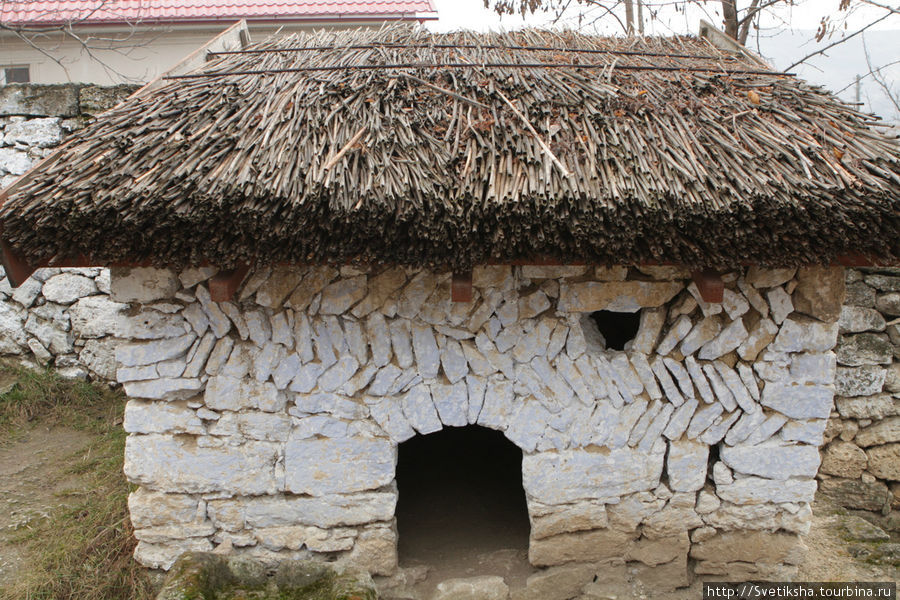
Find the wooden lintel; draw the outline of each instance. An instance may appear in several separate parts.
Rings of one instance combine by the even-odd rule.
[[[29,264],[4,240],[0,239],[0,250],[2,250],[2,263],[7,277],[11,287],[16,288],[23,284],[38,267]]]
[[[451,301],[457,303],[471,303],[473,299],[472,274],[471,270],[465,272],[454,272],[452,277],[451,294]]]
[[[702,299],[708,303],[714,304],[723,302],[724,290],[724,282],[718,271],[707,269],[702,271],[693,271],[692,278],[698,289]]]
[[[211,299],[215,302],[225,302],[230,301],[249,272],[250,267],[247,265],[243,265],[234,269],[220,272],[209,281],[209,288]]]

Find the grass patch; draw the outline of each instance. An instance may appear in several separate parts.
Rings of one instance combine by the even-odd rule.
[[[35,425],[52,426],[65,425],[91,434],[91,440],[86,449],[71,456],[62,472],[79,478],[79,490],[65,494],[65,506],[55,510],[49,517],[32,523],[27,530],[14,534],[13,544],[25,544],[31,559],[11,587],[0,591],[2,600],[125,600],[142,600],[152,598],[153,594],[147,572],[132,559],[135,542],[127,508],[127,496],[131,489],[123,474],[125,434],[121,425],[125,402],[124,395],[103,385],[69,381],[61,378],[51,371],[34,371],[6,365],[0,365],[0,417],[0,438],[8,444]]]

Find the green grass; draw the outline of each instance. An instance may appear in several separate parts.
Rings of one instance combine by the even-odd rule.
[[[37,372],[0,364],[0,388],[5,390],[0,396],[0,439],[4,445],[10,444],[32,426],[67,426],[89,433],[92,438],[87,448],[72,455],[64,468],[64,473],[79,477],[79,491],[67,493],[65,506],[52,513],[49,518],[31,523],[28,529],[17,534],[14,543],[26,545],[31,559],[10,589],[0,590],[2,600],[142,600],[154,597],[148,575],[132,558],[135,542],[127,508],[127,495],[132,489],[122,474],[125,436],[121,425],[125,399],[121,393],[103,385],[66,381],[50,371]]]

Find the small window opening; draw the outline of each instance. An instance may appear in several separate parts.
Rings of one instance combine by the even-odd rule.
[[[599,333],[605,341],[605,348],[611,350],[624,350],[627,343],[636,337],[640,324],[640,312],[631,313],[602,310],[591,313],[590,320],[596,327]]]
[[[30,68],[26,65],[18,65],[16,66],[7,66],[2,68],[3,79],[2,83],[6,84],[19,83],[30,83]]]

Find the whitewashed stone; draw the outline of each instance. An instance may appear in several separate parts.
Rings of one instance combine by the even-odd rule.
[[[455,340],[448,340],[440,354],[440,360],[444,373],[451,384],[455,384],[465,377],[468,372],[468,366],[466,358],[462,348],[459,342]]]
[[[722,321],[720,317],[716,316],[712,316],[703,319],[694,326],[682,342],[680,350],[684,356],[689,356],[693,354],[703,346],[717,337],[722,329]]]
[[[145,342],[127,343],[120,344],[116,349],[116,359],[122,365],[128,367],[146,365],[163,361],[180,356],[186,352],[197,338],[195,334],[191,333],[175,338]]]
[[[64,272],[48,279],[44,284],[41,292],[48,301],[66,305],[72,304],[82,297],[89,296],[97,293],[97,288],[93,279],[79,275]]]
[[[780,413],[774,413],[766,417],[765,421],[749,435],[745,441],[745,445],[754,445],[772,438],[783,426],[789,419]]]
[[[667,357],[663,361],[668,370],[675,378],[684,398],[692,400],[695,396],[693,382],[688,372],[682,364],[675,360]]]
[[[172,298],[181,286],[174,272],[170,270],[147,267],[112,267],[111,272],[111,300],[125,303],[134,302],[144,304],[158,300]]]
[[[651,370],[655,374],[664,393],[664,397],[670,402],[677,406],[681,406],[684,402],[684,398],[679,391],[676,386],[664,364],[662,358],[656,356],[650,364]]]
[[[762,410],[751,413],[744,413],[726,435],[724,439],[726,444],[731,445],[739,444],[745,440],[766,421],[767,417]]]
[[[718,485],[715,492],[722,500],[740,505],[752,505],[772,502],[776,503],[793,502],[813,502],[817,484],[814,479],[800,479],[774,480],[755,477],[745,477],[725,485]]]
[[[631,364],[639,377],[644,388],[647,392],[651,399],[657,399],[662,397],[662,393],[657,384],[655,376],[645,355],[640,353],[634,352],[630,357]]]
[[[798,317],[785,320],[771,347],[772,350],[782,352],[799,352],[803,351],[822,352],[831,350],[837,342],[838,328],[837,323],[823,323],[807,317]]]
[[[805,353],[793,355],[790,368],[790,374],[793,381],[804,383],[829,384],[833,382],[836,372],[836,356],[832,351],[823,353]]]
[[[335,282],[330,284],[323,289],[320,311],[324,314],[332,314],[336,315],[344,313],[358,302],[363,299],[367,291],[367,279],[365,275],[356,277],[344,279],[340,279]]]
[[[371,438],[359,437],[343,439],[296,439],[291,437],[285,447],[285,487],[290,492],[314,496],[372,490],[388,485],[394,478],[397,455],[397,449],[388,438]]]
[[[460,380],[451,385],[435,384],[430,385],[433,402],[442,423],[447,426],[461,427],[468,424],[467,413],[468,409],[467,386],[465,381]]]
[[[792,420],[787,422],[782,428],[780,434],[783,440],[790,442],[794,441],[812,445],[816,447],[822,446],[824,441],[824,432],[828,421],[824,419],[801,420],[800,421]]]
[[[668,424],[663,432],[664,436],[671,440],[675,440],[681,437],[686,430],[699,404],[699,400],[693,399],[686,402],[675,410],[670,419]]]
[[[660,308],[650,308],[641,310],[639,329],[634,339],[629,342],[630,347],[626,348],[635,352],[647,355],[651,354],[655,347],[665,321],[666,313],[666,309],[662,307]]]
[[[497,376],[492,376],[487,381],[482,409],[479,414],[477,424],[490,428],[502,430],[507,426],[514,398],[513,384],[507,379]]]
[[[333,365],[323,372],[318,379],[318,386],[322,391],[329,392],[333,392],[337,390],[346,383],[356,373],[359,368],[359,362],[352,356],[344,356]]]
[[[415,430],[424,435],[442,429],[442,425],[434,405],[429,388],[424,385],[417,385],[408,391],[401,401],[404,415]]]
[[[733,411],[730,415],[717,418],[713,424],[697,438],[700,442],[708,446],[713,446],[719,443],[725,436],[730,428],[740,417],[743,413],[740,411]]]
[[[522,465],[523,485],[529,497],[546,504],[557,504],[586,499],[615,498],[634,492],[652,489],[658,485],[664,462],[665,444],[658,440],[649,452],[642,452],[626,447],[603,452],[593,452],[589,450],[566,450],[559,452],[546,452],[524,455]]]
[[[707,379],[701,367],[696,361],[693,356],[687,356],[684,361],[684,365],[688,372],[693,383],[696,387],[705,403],[710,403],[715,402],[715,397]]]
[[[689,439],[693,440],[698,438],[707,428],[711,426],[718,417],[724,412],[724,408],[719,402],[702,408],[695,413],[689,425],[686,433]]]
[[[564,282],[560,288],[560,298],[558,304],[558,310],[566,312],[592,312],[602,310],[608,310],[618,312],[636,312],[642,308],[662,306],[677,295],[684,287],[681,282],[655,282],[633,281],[603,283],[588,281],[575,283]]]
[[[798,419],[821,418],[828,418],[831,410],[834,391],[833,386],[817,385],[800,385],[782,382],[769,382],[763,391],[761,403],[791,418]]]
[[[206,432],[202,422],[197,416],[195,412],[187,407],[177,403],[145,402],[138,400],[129,400],[126,405],[124,416],[124,430],[129,433],[184,433],[198,435],[202,435]]]
[[[883,388],[886,376],[886,368],[874,365],[866,365],[852,368],[837,366],[835,376],[835,391],[837,395],[849,397],[864,396],[869,396],[880,393]]]
[[[116,381],[115,341],[108,339],[88,339],[78,354],[78,359],[80,363],[91,371],[99,378],[106,381]]]
[[[662,340],[657,348],[657,353],[661,355],[667,355],[691,332],[693,325],[688,316],[683,315],[676,320]]]
[[[200,445],[190,437],[152,434],[148,435],[131,435],[126,439],[124,471],[126,476],[132,483],[176,493],[201,493],[222,492],[249,496],[276,492],[275,464],[278,457],[278,447],[273,443],[248,441],[236,446],[209,438],[206,444]]]
[[[734,320],[745,314],[749,310],[750,305],[746,299],[740,294],[726,288],[723,293],[723,301],[722,305],[724,310],[730,319]]]
[[[742,320],[736,320],[727,325],[713,340],[705,344],[699,351],[698,358],[702,360],[714,360],[735,350],[748,338],[749,334],[745,328]]]
[[[816,447],[807,445],[786,445],[775,442],[768,442],[752,446],[739,445],[722,447],[720,451],[721,460],[736,472],[771,479],[783,480],[793,477],[801,477],[814,478],[820,463],[819,453]]]
[[[69,312],[72,330],[75,335],[82,338],[97,338],[117,334],[121,318],[121,314],[128,305],[110,301],[106,296],[93,296],[80,299],[70,307]]]

